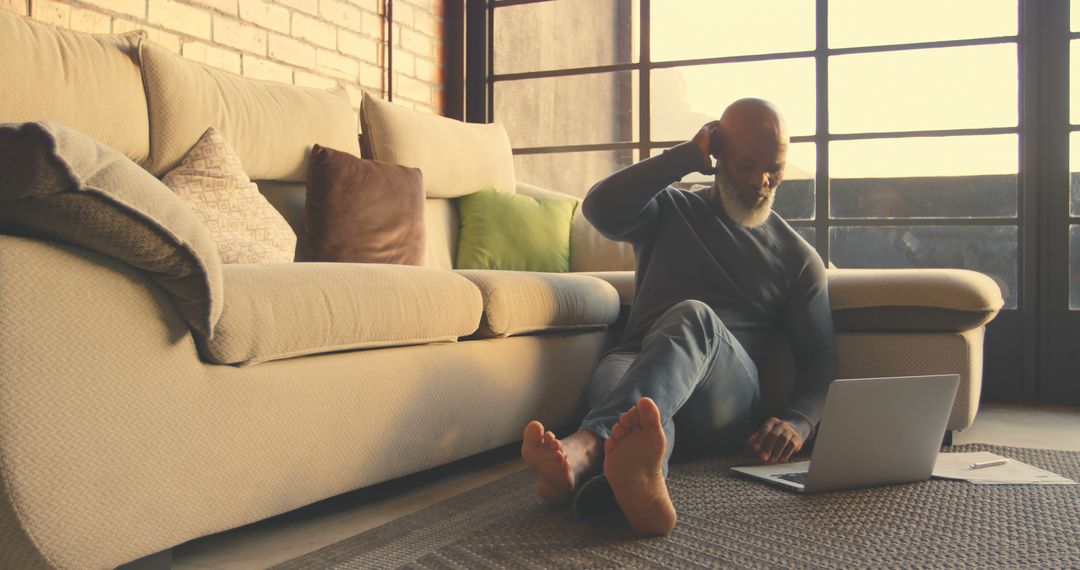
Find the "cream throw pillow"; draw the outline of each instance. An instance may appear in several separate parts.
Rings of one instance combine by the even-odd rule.
[[[165,175],[162,182],[188,202],[209,228],[211,237],[217,246],[223,263],[288,263],[294,260],[297,237],[287,222],[265,198],[243,170],[239,157],[233,147],[211,126],[177,166]]]

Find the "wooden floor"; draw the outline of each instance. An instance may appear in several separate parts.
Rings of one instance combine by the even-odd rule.
[[[508,447],[448,466],[370,489],[344,495],[252,525],[189,542],[174,549],[173,568],[187,570],[211,568],[216,569],[243,569],[264,568],[309,552],[416,511],[501,477],[524,467],[513,448]],[[1080,408],[983,405],[972,427],[955,435],[954,443],[986,443],[1024,447],[1080,451]]]

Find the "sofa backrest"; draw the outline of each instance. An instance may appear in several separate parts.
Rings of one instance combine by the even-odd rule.
[[[138,62],[138,47],[144,37],[138,32],[112,36],[99,36],[56,29],[48,25],[0,10],[0,64],[4,85],[0,90],[0,123],[48,120],[67,125],[117,150],[134,161],[141,163],[149,157],[149,127],[147,107]]]
[[[317,144],[359,156],[358,122],[344,89],[331,92],[245,78],[184,59],[148,41],[144,41],[139,50],[150,125],[150,158],[144,166],[158,177],[174,167],[210,126],[214,127],[236,150],[246,173],[253,179],[304,182],[311,148]]]
[[[237,151],[247,174],[253,179],[304,182],[306,175],[307,156],[315,143],[359,156],[358,119],[344,90],[325,91],[250,79],[190,61],[150,42],[141,31],[118,35],[94,35],[57,28],[0,10],[0,63],[6,86],[0,92],[0,122],[51,121],[67,125],[115,149],[160,178],[190,150],[209,127],[216,128]]]

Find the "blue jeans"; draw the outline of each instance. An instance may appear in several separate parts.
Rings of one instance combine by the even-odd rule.
[[[738,341],[707,304],[694,300],[687,300],[674,305],[657,320],[643,339],[640,353],[612,353],[603,358],[592,375],[587,390],[588,413],[580,425],[606,439],[620,416],[643,397],[651,397],[658,407],[667,442],[662,472],[667,476],[668,465],[678,432],[681,450],[696,454],[717,454],[734,451],[742,447],[746,438],[759,427],[759,385],[756,365]],[[606,485],[602,475],[583,484],[579,491]],[[575,496],[575,510],[579,506]]]

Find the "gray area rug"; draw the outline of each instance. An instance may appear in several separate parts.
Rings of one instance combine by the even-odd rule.
[[[672,465],[668,486],[680,518],[673,534],[663,538],[636,538],[618,524],[584,524],[565,509],[543,505],[534,492],[535,476],[529,470],[514,473],[492,483],[275,567],[283,569],[332,568],[627,568],[676,567],[699,568],[1080,568],[1080,486],[984,486],[944,480],[814,495],[792,493],[733,475],[727,467],[748,463],[746,457],[712,459]],[[1080,480],[1080,453],[1026,449],[976,444],[951,447],[943,451],[991,451]]]

